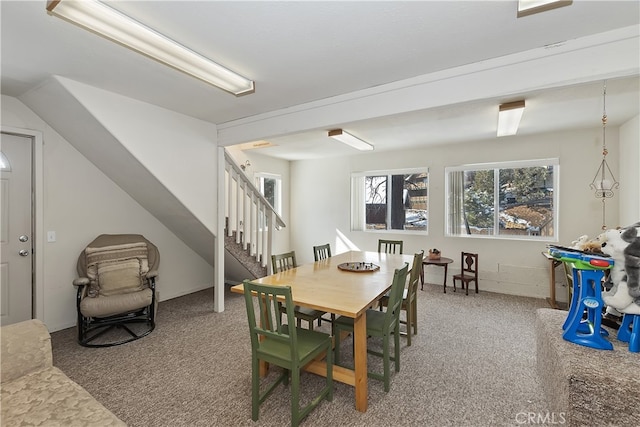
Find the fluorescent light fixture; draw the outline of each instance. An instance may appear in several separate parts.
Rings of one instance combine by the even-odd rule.
[[[523,100],[502,104],[499,107],[497,135],[499,137],[503,136],[516,135],[520,121],[522,117],[525,106],[525,101]]]
[[[571,5],[573,0],[518,0],[518,10],[517,17],[521,17],[526,16],[533,14],[550,10],[561,7]]]
[[[238,144],[237,146],[241,151],[247,150],[265,148],[277,146],[269,141],[263,140],[257,140],[259,141],[254,141]]]
[[[336,129],[328,132],[328,136],[362,151],[369,151],[374,150],[374,146],[346,132],[341,129]]]
[[[96,0],[71,1],[67,0],[49,0],[46,8],[49,14],[59,17],[171,67],[238,96],[253,93],[255,89],[254,82],[206,58],[119,12]]]

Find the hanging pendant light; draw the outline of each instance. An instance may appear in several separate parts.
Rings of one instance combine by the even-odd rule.
[[[603,91],[603,105],[602,128],[602,160],[598,169],[590,185],[591,189],[594,190],[595,197],[602,200],[602,229],[606,230],[605,199],[614,197],[614,190],[619,188],[619,183],[615,178],[606,160],[608,152],[606,145],[606,126],[607,122],[606,105],[606,82],[605,80]]]

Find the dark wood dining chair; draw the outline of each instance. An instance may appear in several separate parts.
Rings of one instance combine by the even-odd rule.
[[[328,243],[323,245],[313,246],[314,258],[315,261],[323,260],[332,256],[331,250],[330,243]]]
[[[378,252],[393,254],[403,254],[403,240],[394,240],[378,239]]]
[[[271,256],[273,274],[296,268],[297,264],[295,251],[279,254],[275,254]],[[325,313],[325,312],[295,305],[294,310],[294,314],[297,320],[297,326],[301,327],[301,321],[303,320],[307,321],[310,330],[313,330],[314,323],[317,319],[319,327],[322,324],[320,319]],[[286,315],[286,307],[280,303],[280,311],[282,315]]]
[[[453,275],[453,283],[454,293],[456,290],[456,281],[460,280],[462,289],[466,289],[466,295],[468,295],[469,284],[475,281],[475,292],[478,293],[478,254],[466,252],[462,251],[461,254],[461,273]]]

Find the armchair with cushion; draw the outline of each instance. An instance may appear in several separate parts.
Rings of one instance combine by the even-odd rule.
[[[160,259],[157,247],[141,235],[131,234],[102,234],[92,241],[80,254],[77,263],[78,278],[72,282],[77,288],[77,317],[78,341],[81,345],[89,347],[103,347],[123,344],[146,336],[155,328],[156,294],[155,285]]]

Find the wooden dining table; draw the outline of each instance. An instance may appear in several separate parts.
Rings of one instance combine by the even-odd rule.
[[[252,281],[260,284],[290,286],[294,304],[338,315],[354,318],[354,369],[333,365],[333,380],[355,386],[355,406],[358,411],[366,412],[368,403],[367,353],[366,310],[374,306],[379,299],[390,289],[395,270],[403,267],[405,263],[412,264],[414,256],[360,251],[349,251],[319,261],[261,278]],[[342,270],[338,266],[343,263],[372,263],[380,267],[375,271],[360,272]],[[326,362],[317,360],[304,367],[308,372],[326,376]],[[244,293],[243,284],[231,287],[231,292]]]

